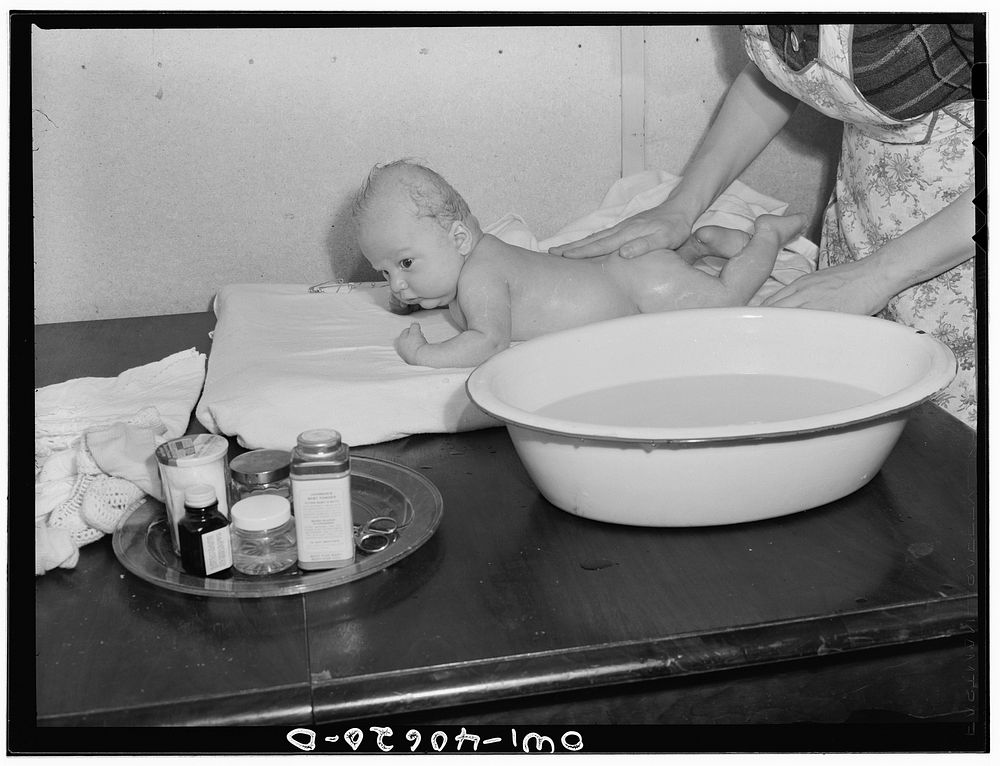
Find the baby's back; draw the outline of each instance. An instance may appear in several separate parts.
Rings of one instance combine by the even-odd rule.
[[[613,275],[614,267],[609,269],[609,256],[580,260],[575,260],[515,247],[487,235],[482,254],[499,265],[509,285],[511,298],[512,339],[523,340],[559,330],[613,318],[639,313],[638,305],[628,293],[627,285]]]

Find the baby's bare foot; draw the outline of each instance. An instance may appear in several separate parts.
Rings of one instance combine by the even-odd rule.
[[[763,237],[775,239],[779,246],[786,245],[803,233],[808,223],[807,217],[802,214],[794,214],[786,216],[762,215],[755,220],[753,238]]]
[[[720,226],[711,225],[700,228],[694,232],[692,239],[694,246],[701,255],[712,255],[730,258],[742,251],[750,239],[750,235],[738,229],[732,229]]]
[[[757,218],[754,223],[754,230],[751,235],[741,230],[712,225],[699,228],[677,252],[690,262],[705,256],[717,256],[729,259],[741,253],[753,238],[758,239],[758,244],[767,244],[779,248],[789,243],[802,233],[808,222],[806,216],[799,214],[784,216],[766,214]]]

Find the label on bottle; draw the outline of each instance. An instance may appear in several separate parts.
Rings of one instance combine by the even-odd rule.
[[[295,509],[296,540],[298,551],[299,567],[305,568],[331,568],[348,565],[353,562],[355,549],[351,508],[350,474],[332,478],[301,479],[296,477],[292,482],[292,502]]]
[[[232,566],[231,540],[229,527],[225,526],[219,529],[204,533],[201,537],[201,542],[206,576],[217,572],[226,570]]]

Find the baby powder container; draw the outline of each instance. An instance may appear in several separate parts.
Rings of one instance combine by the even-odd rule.
[[[256,494],[235,502],[231,510],[233,567],[239,572],[250,575],[267,575],[283,571],[293,566],[297,560],[295,525],[290,512],[290,505],[288,499],[275,494]]]
[[[258,494],[275,494],[290,500],[289,454],[286,450],[256,449],[245,453],[234,458],[229,465],[233,489],[234,502]]]
[[[332,569],[351,565],[355,558],[355,548],[351,502],[350,464],[348,446],[342,442],[340,433],[332,429],[314,429],[300,433],[292,451],[290,472],[295,519],[299,569]]]

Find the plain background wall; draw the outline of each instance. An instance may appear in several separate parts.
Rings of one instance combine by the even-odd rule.
[[[540,239],[594,207],[621,172],[621,29],[612,27],[485,27],[481,28],[33,30],[31,62],[35,236],[35,321],[39,323],[203,311],[220,285],[237,282],[315,283],[333,278],[352,280],[374,277],[355,246],[346,215],[351,196],[372,163],[408,156],[424,160],[456,185],[484,225],[509,212],[521,214]],[[680,173],[743,60],[736,28],[674,26],[645,29],[646,166]],[[813,155],[819,144],[800,141],[793,126],[743,177],[747,182],[812,214],[829,185],[830,157]]]

